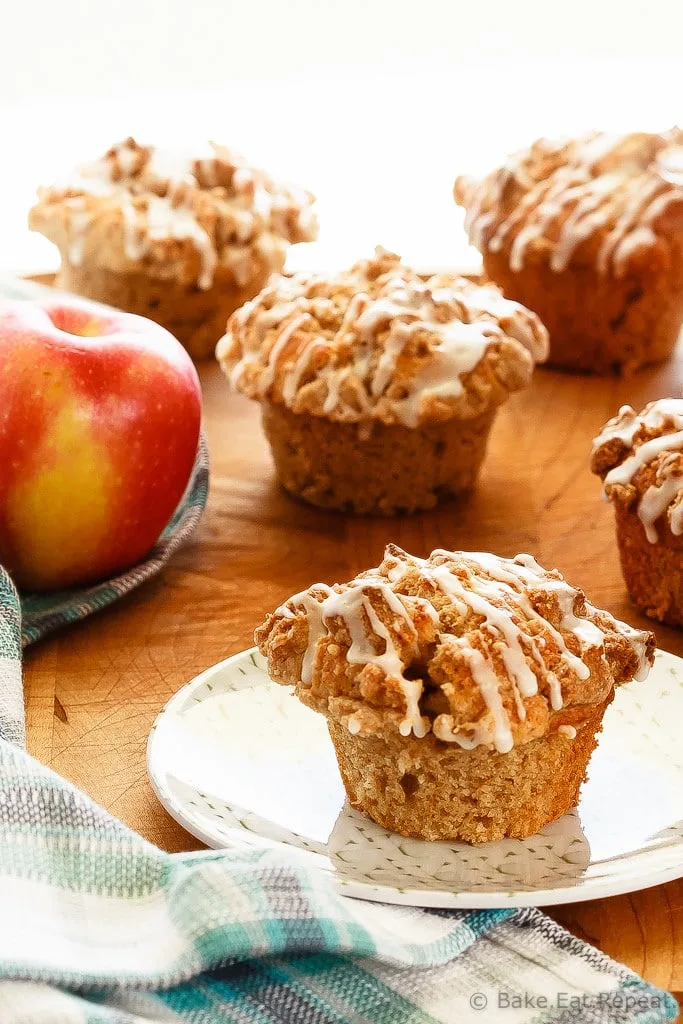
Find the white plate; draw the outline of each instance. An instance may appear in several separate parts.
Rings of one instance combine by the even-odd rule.
[[[379,826],[348,806],[323,717],[303,706],[288,689],[268,680],[264,659],[253,649],[213,666],[179,691],[158,716],[148,742],[148,769],[152,784],[163,805],[188,831],[212,847],[265,844],[296,852],[326,870],[344,895],[392,903],[449,908],[481,908],[554,904],[592,899],[645,888],[683,875],[683,660],[659,651],[648,681],[621,686],[607,713],[599,746],[592,759],[578,808],[525,841],[508,840],[477,846],[406,839]]]

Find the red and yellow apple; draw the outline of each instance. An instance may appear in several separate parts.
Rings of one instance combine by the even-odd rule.
[[[201,413],[201,393],[196,371],[186,351],[165,329],[141,317],[102,309],[69,299],[42,302],[0,302],[0,563],[7,568],[20,588],[30,590],[59,589],[97,581],[135,564],[151,550],[173,513],[189,480],[198,445]]]

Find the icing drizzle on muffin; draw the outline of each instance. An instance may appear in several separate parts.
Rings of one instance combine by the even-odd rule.
[[[603,493],[607,500],[622,501],[629,505],[634,504],[649,542],[656,543],[659,538],[656,522],[665,515],[672,534],[677,537],[683,534],[683,399],[663,399],[651,403],[639,414],[630,406],[621,407],[617,416],[608,422],[593,443],[592,470],[603,478]]]
[[[510,267],[515,272],[522,271],[531,248],[546,247],[550,268],[559,273],[567,267],[583,243],[591,244],[599,272],[623,276],[634,253],[654,246],[659,235],[666,232],[665,216],[673,204],[683,204],[683,131],[674,129],[662,134],[636,133],[622,136],[597,131],[570,141],[537,140],[531,147],[508,158],[503,166],[479,182],[460,176],[454,185],[455,201],[466,209],[465,226],[471,242],[481,251],[499,252],[506,248]]]
[[[257,297],[232,315],[225,338],[218,345],[217,356],[236,387],[251,398],[277,400],[295,412],[306,412],[348,422],[372,419],[413,427],[422,422],[447,420],[456,415],[473,416],[504,400],[508,393],[528,383],[534,363],[547,357],[547,333],[536,316],[517,303],[505,299],[495,285],[479,286],[454,274],[438,274],[424,280],[392,253],[378,249],[374,259],[359,262],[349,270],[330,277],[303,273],[274,279]]]
[[[88,254],[94,259],[127,265],[142,263],[162,276],[188,275],[190,263],[199,289],[211,288],[217,267],[230,268],[238,285],[246,285],[252,277],[254,258],[277,270],[282,267],[287,244],[315,239],[318,227],[311,209],[313,198],[309,193],[274,183],[265,173],[248,165],[242,156],[214,143],[189,154],[138,144],[132,137],[112,146],[101,159],[82,165],[56,185],[39,190],[39,201],[30,214],[31,227],[44,233],[66,251],[71,264],[79,265],[84,261],[90,232],[95,232],[98,250]],[[106,223],[102,238],[95,222],[103,219]]]
[[[580,707],[604,701],[615,684],[647,675],[655,641],[650,633],[637,631],[589,605],[581,591],[569,585],[557,571],[546,572],[529,554],[507,559],[486,553],[435,551],[426,559],[416,558],[389,544],[381,565],[340,586],[315,585],[285,602],[255,633],[274,680],[295,685],[299,697],[307,704],[344,723],[352,733],[379,734],[389,728],[421,739],[430,731],[439,740],[469,749],[487,744],[501,753],[563,725],[573,730],[581,721]]]

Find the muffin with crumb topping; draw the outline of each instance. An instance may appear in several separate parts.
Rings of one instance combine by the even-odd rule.
[[[662,399],[649,404],[639,413],[629,406],[622,407],[617,416],[608,422],[593,443],[592,470],[603,479],[603,495],[614,505],[617,537],[623,574],[631,600],[649,617],[674,626],[683,626],[683,399]]]
[[[535,362],[546,358],[547,333],[535,314],[504,298],[494,286],[481,287],[453,274],[439,274],[424,280],[395,255],[378,249],[374,259],[359,262],[349,270],[329,276],[305,274],[274,278],[258,296],[233,315],[216,353],[236,389],[261,403],[263,422],[280,480],[289,492],[315,505],[367,514],[394,515],[433,507],[441,498],[470,489],[479,470],[496,410],[511,393],[529,384]]]
[[[598,373],[627,372],[668,357],[676,343],[683,320],[683,131],[675,129],[659,134],[637,133],[621,136],[597,131],[575,139],[554,142],[544,138],[507,159],[502,166],[480,180],[459,176],[454,187],[456,202],[466,210],[465,224],[471,242],[482,252],[485,271],[508,296],[524,303],[541,317],[550,334],[550,365]]]
[[[546,571],[528,554],[508,559],[485,553],[435,551],[426,559],[416,558],[389,544],[382,564],[341,585],[315,584],[271,613],[254,636],[274,681],[293,686],[300,701],[326,716],[349,802],[388,830],[428,840],[460,840],[473,843],[530,836],[574,805],[615,687],[632,679],[644,679],[653,661],[654,636],[635,630],[594,607],[555,570]]]
[[[211,355],[231,313],[259,291],[272,272],[282,270],[289,244],[315,239],[318,230],[309,193],[279,184],[234,152],[214,143],[190,153],[168,151],[128,139],[111,147],[101,159],[82,165],[63,181],[39,191],[39,201],[30,212],[29,225],[49,238],[60,250],[62,265],[56,281],[58,287],[155,320],[175,335],[196,359]]]

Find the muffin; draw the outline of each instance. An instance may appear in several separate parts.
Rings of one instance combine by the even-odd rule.
[[[639,415],[629,406],[622,407],[617,416],[608,422],[594,442],[591,469],[603,479],[604,496],[614,504],[617,536],[623,574],[631,600],[648,616],[674,626],[683,625],[683,399],[663,399],[649,404]]]
[[[63,261],[56,281],[57,287],[155,320],[176,336],[196,359],[211,355],[230,314],[260,290],[272,272],[282,269],[289,244],[314,239],[318,232],[310,194],[277,184],[264,173],[249,166],[241,156],[213,142],[202,151],[186,154],[169,152],[128,139],[111,147],[102,159],[83,165],[59,184],[38,190],[39,200],[29,213],[29,225],[57,244]]]
[[[557,142],[542,139],[515,155],[481,181],[459,176],[455,183],[455,199],[466,211],[465,224],[471,243],[481,251],[486,274],[501,287],[505,295],[524,303],[541,317],[550,334],[550,366],[598,373],[627,372],[668,357],[675,345],[683,318],[683,132],[677,129],[660,134],[639,133],[621,136],[595,132],[574,140]]]
[[[389,516],[433,507],[440,499],[471,488],[480,466],[496,410],[511,392],[528,385],[535,362],[546,357],[547,333],[535,315],[503,297],[494,286],[481,287],[453,274],[439,274],[424,280],[395,255],[378,248],[374,258],[356,263],[350,270],[327,276],[300,273],[289,277],[275,277],[262,292],[233,315],[216,353],[236,389],[261,403],[263,424],[282,485],[293,495],[320,507]]]
[[[654,639],[651,633],[638,631],[593,608],[556,570],[546,572],[529,554],[507,559],[484,553],[436,551],[420,560],[389,544],[382,564],[341,585],[315,584],[280,607],[256,630],[255,638],[274,681],[293,686],[301,702],[325,715],[350,803],[389,830],[427,840],[460,840],[473,843],[530,836],[574,805],[615,687],[634,678],[644,679],[653,660]]]

